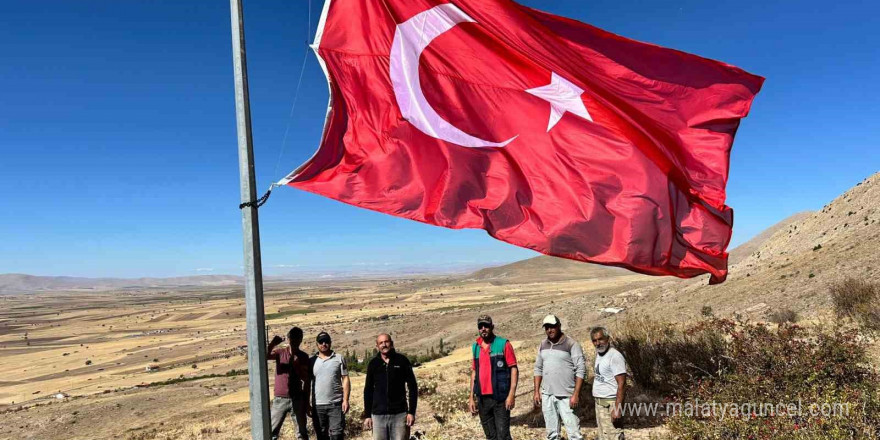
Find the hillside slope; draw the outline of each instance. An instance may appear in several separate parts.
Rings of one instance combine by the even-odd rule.
[[[772,237],[775,233],[784,228],[788,227],[792,224],[808,217],[814,213],[811,211],[804,211],[792,215],[778,222],[764,230],[746,242],[741,244],[729,252],[729,266],[732,266],[742,261],[753,253],[764,243]]]
[[[681,318],[698,315],[702,306],[709,305],[719,314],[739,313],[760,319],[776,310],[788,308],[807,315],[830,310],[829,286],[847,277],[876,281],[880,279],[880,193],[880,173],[876,173],[838,197],[817,212],[812,213],[778,230],[752,252],[730,267],[730,273],[726,283],[709,287],[705,277],[659,284],[640,290],[640,294],[651,303],[651,313],[669,312]]]

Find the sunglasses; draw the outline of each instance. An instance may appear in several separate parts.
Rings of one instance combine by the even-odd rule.
[[[317,344],[320,345],[330,345],[331,343],[331,341],[317,341]]]
[[[491,328],[493,327],[489,324],[483,323],[479,323],[477,327],[481,330],[481,329],[486,328]]]

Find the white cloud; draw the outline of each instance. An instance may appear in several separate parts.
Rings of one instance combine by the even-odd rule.
[[[212,268],[197,268],[193,270],[196,272],[212,272],[216,269]]]

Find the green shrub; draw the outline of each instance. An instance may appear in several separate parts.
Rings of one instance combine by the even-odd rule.
[[[400,351],[397,352],[407,357],[411,364],[415,367],[419,366],[424,363],[449,355],[454,347],[444,342],[441,338],[436,349],[432,346],[422,354],[410,354]],[[378,352],[375,348],[364,351],[360,357],[355,353],[347,349],[343,355],[347,368],[351,371],[365,373],[370,361],[375,357]]]
[[[372,350],[366,349],[359,357],[354,351],[346,350],[343,356],[347,369],[351,372],[365,373],[370,360],[376,355],[377,351],[374,347]]]
[[[405,354],[412,364],[414,366],[419,366],[424,363],[444,357],[450,354],[454,348],[446,343],[441,337],[436,349],[433,345],[422,354],[418,354],[413,355]]]
[[[787,324],[772,329],[766,325],[737,322],[732,326],[726,322],[716,320],[705,323],[725,335],[724,356],[730,360],[726,368],[691,384],[678,400],[679,403],[696,402],[738,405],[741,409],[743,404],[800,404],[804,411],[793,415],[779,414],[771,416],[767,408],[747,409],[734,414],[727,412],[723,418],[718,414],[680,412],[668,418],[667,425],[674,439],[796,439],[800,440],[839,439],[880,439],[880,390],[878,373],[868,367],[865,342],[856,332],[803,327]],[[812,415],[809,405],[839,405],[847,408],[847,413],[834,416]]]
[[[280,311],[276,313],[265,314],[265,320],[270,320],[284,318],[289,316],[298,315],[304,315],[315,311],[312,309],[294,309],[292,310]]]
[[[181,374],[179,377],[169,379],[164,381],[152,382],[146,385],[146,387],[153,387],[170,385],[187,382],[213,378],[226,377],[234,377],[248,374],[248,369],[232,369],[223,374],[208,374],[196,376],[185,376]]]

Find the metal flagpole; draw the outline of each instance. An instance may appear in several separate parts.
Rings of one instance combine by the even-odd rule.
[[[266,337],[258,218],[255,183],[254,161],[248,89],[244,32],[241,0],[230,0],[236,112],[239,160],[241,202],[248,205],[241,208],[243,232],[244,262],[249,389],[251,420],[251,440],[269,440],[271,434],[269,402],[268,375],[266,361]]]

